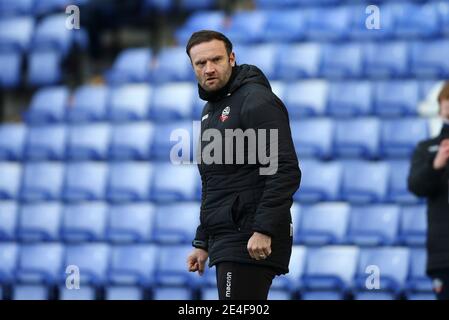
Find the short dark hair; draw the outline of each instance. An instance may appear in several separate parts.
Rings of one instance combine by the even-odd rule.
[[[443,86],[438,96],[438,103],[441,104],[442,100],[448,100],[449,98],[449,81],[446,81]]]
[[[208,42],[214,40],[219,40],[224,42],[225,46],[228,56],[231,54],[233,46],[230,40],[223,34],[219,32],[211,30],[203,30],[195,32],[191,35],[186,47],[186,52],[190,59],[190,49],[194,46],[204,42]]]

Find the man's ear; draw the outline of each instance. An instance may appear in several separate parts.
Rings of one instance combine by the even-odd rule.
[[[235,57],[235,53],[233,52],[232,51],[229,57],[229,60],[232,67],[236,66],[235,65],[235,61],[236,61]]]

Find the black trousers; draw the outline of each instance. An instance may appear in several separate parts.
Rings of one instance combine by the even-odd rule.
[[[449,269],[440,269],[438,270],[432,271],[430,275],[432,279],[433,283],[433,289],[437,297],[437,300],[449,300]]]
[[[221,262],[216,265],[216,271],[219,300],[267,300],[269,290],[276,273],[274,269],[269,267],[256,265],[231,262]]]

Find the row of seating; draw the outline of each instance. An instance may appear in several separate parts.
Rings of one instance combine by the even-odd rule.
[[[79,204],[64,204],[56,202],[23,203],[19,204],[12,201],[0,201],[0,241],[19,241],[28,242],[51,241],[79,242],[108,241],[112,243],[151,242],[166,244],[182,243],[189,244],[194,237],[199,222],[200,202],[181,202],[159,205],[147,203],[138,203],[109,205],[103,202],[86,202]],[[350,205],[346,203],[322,203],[311,205],[301,205],[296,202],[292,209],[292,216],[294,233],[293,237],[294,243],[318,246],[330,244],[355,244],[361,246],[372,246],[401,245],[418,247],[425,245],[426,225],[425,205],[400,205],[395,204],[369,205]]]
[[[214,269],[208,269],[203,277],[187,272],[184,260],[191,250],[191,246],[120,245],[111,246],[103,243],[72,245],[65,246],[60,243],[34,244],[0,243],[2,254],[0,267],[1,283],[5,283],[61,285],[74,283],[67,278],[79,271],[79,287],[90,288],[102,286],[106,284],[139,286],[140,289],[158,286],[196,288],[212,286],[216,284]],[[312,248],[301,246],[294,246],[290,263],[290,272],[286,275],[274,278],[273,290],[281,289],[291,293],[302,291],[330,291],[342,295],[347,292],[389,294],[396,297],[403,292],[430,292],[432,287],[430,281],[425,274],[425,264],[426,254],[424,249],[411,249],[404,247],[360,248],[353,246],[326,246],[318,248]],[[374,290],[367,288],[368,278],[378,275],[379,286]]]
[[[176,31],[176,35],[179,43],[186,43],[192,32],[204,29],[218,30],[226,34],[236,43],[252,43],[259,42],[313,40],[326,41],[356,39],[422,38],[444,36],[449,33],[449,4],[445,1],[435,1],[430,3],[418,4],[403,2],[382,4],[373,9],[368,3],[308,8],[298,7],[281,10],[273,9],[246,10],[238,11],[227,17],[224,12],[216,11],[201,11],[193,13],[184,25]]]
[[[80,5],[85,4],[90,0],[18,0],[14,1],[6,0],[0,0],[0,17],[23,16],[30,16],[28,15],[39,16],[44,15],[56,12],[65,12],[66,7],[70,5]]]

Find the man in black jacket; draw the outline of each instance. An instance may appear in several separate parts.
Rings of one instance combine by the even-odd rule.
[[[408,180],[409,190],[418,196],[427,198],[428,209],[427,212],[428,230],[427,237],[427,252],[428,256],[427,265],[427,273],[433,280],[434,290],[439,300],[449,300],[449,192],[448,188],[449,184],[449,82],[446,82],[438,98],[439,108],[439,113],[442,118],[444,123],[440,135],[434,138],[422,142],[417,146],[412,159],[412,163]]]
[[[203,273],[206,261],[209,257],[209,266],[216,266],[219,299],[266,299],[274,276],[287,273],[292,247],[292,230],[290,209],[292,204],[292,196],[299,187],[301,175],[291,136],[287,109],[279,98],[273,93],[266,77],[255,65],[237,65],[231,42],[221,33],[205,30],[194,33],[187,44],[186,51],[190,59],[197,78],[200,97],[207,102],[201,115],[201,135],[199,169],[202,181],[202,196],[199,225],[193,243],[194,249],[187,259],[189,271]],[[244,137],[243,148],[236,148],[229,142]],[[267,158],[250,161],[250,155],[270,154]]]

